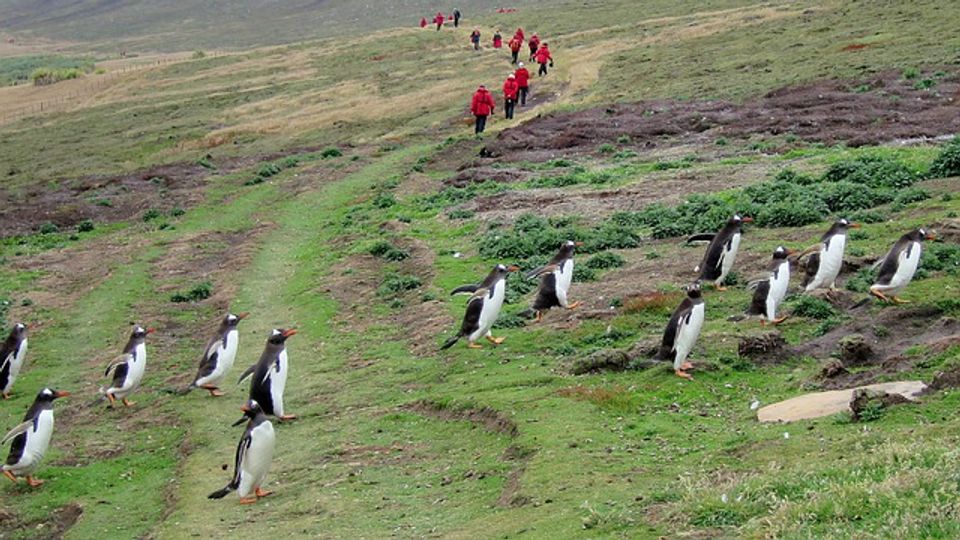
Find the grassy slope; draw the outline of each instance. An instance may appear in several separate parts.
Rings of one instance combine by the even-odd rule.
[[[457,348],[444,357],[412,356],[395,312],[371,296],[355,305],[339,305],[324,289],[331,284],[370,288],[390,266],[373,268],[374,283],[353,284],[348,277],[370,265],[357,255],[387,220],[410,219],[394,236],[420,241],[436,256],[422,292],[443,298],[445,290],[483,274],[492,262],[479,259],[473,246],[481,229],[474,223],[447,222],[403,191],[425,177],[409,172],[418,159],[441,152],[436,143],[458,131],[463,98],[476,81],[497,78],[506,66],[490,55],[462,70],[463,36],[397,31],[370,43],[330,53],[317,44],[175,65],[126,82],[100,106],[4,129],[3,158],[23,170],[8,181],[17,186],[84,173],[105,173],[207,153],[203,143],[224,134],[242,144],[214,147],[216,157],[351,140],[359,145],[338,160],[352,169],[329,177],[294,168],[260,186],[242,187],[243,174],[218,178],[206,190],[206,203],[190,211],[165,232],[138,222],[64,242],[78,252],[105,240],[134,247],[125,259],[107,259],[113,270],[67,305],[16,306],[12,314],[39,326],[17,398],[0,409],[2,425],[12,425],[30,400],[27,390],[44,383],[90,392],[107,343],[119,347],[127,322],[145,313],[161,322],[168,335],[154,343],[147,388],[136,411],[66,412],[70,428],[57,432],[42,491],[3,487],[22,519],[37,519],[69,501],[80,501],[86,513],[70,534],[77,539],[110,532],[121,536],[250,533],[335,536],[438,535],[466,537],[530,534],[570,537],[588,527],[597,535],[734,534],[948,536],[957,532],[955,477],[945,476],[957,434],[955,393],[935,394],[919,407],[897,409],[866,429],[830,419],[783,428],[757,425],[746,405],[757,395],[766,402],[796,394],[818,367],[813,361],[747,371],[728,365],[738,337],[755,329],[723,320],[743,307],[747,291],[708,296],[711,316],[699,355],[720,367],[686,385],[664,369],[578,377],[564,376],[559,350],[605,333],[606,323],[586,321],[566,332],[554,326],[502,331],[509,338],[503,347],[476,352]],[[166,302],[169,286],[183,283],[156,274],[178,240],[213,232],[256,233],[252,259],[215,277],[231,308],[255,313],[244,325],[240,365],[254,360],[269,327],[296,324],[302,331],[290,344],[294,374],[287,399],[302,421],[281,427],[274,473],[276,496],[251,509],[203,498],[229,477],[219,466],[231,462],[238,430],[225,427],[238,416],[240,388],[218,403],[196,393],[176,400],[157,391],[191,368],[202,337],[187,334],[182,327],[215,318],[219,304],[173,305]],[[730,60],[753,61],[746,43],[792,31],[806,36],[803,56],[841,65],[837,36],[878,18],[881,8],[866,6],[823,27],[838,11],[831,4],[816,17],[752,21],[750,34],[733,24],[705,37],[681,33],[694,21],[663,2],[650,4],[645,17],[684,16],[641,24],[666,36],[642,45],[633,25],[554,40],[576,58],[558,57],[558,79],[539,87],[562,93],[553,109],[604,99],[699,94],[735,98],[822,73],[790,55],[770,59],[771,76],[713,72],[714,90],[703,89],[696,47],[728,47]],[[398,408],[421,398],[454,407],[490,406],[519,425],[518,437],[488,432],[467,422],[443,422]],[[956,197],[949,203],[934,199],[896,213],[897,222],[870,225],[856,247],[879,254],[901,230],[960,210]],[[18,302],[39,293],[46,273],[28,258],[45,247],[6,246],[3,256],[20,264],[0,271],[0,294]],[[921,32],[909,48],[895,42],[861,61],[871,69],[917,65],[948,56],[950,42]],[[622,22],[628,2],[550,13],[537,24],[557,34]],[[621,315],[610,324],[628,334],[616,344],[657,336],[666,314]],[[813,239],[824,226],[820,224],[799,230],[750,230],[747,253],[767,253],[784,235]],[[948,276],[936,275],[911,287],[910,296],[925,303],[956,284]],[[664,62],[636,63],[599,55],[609,37],[625,43],[617,54],[647,50]],[[812,148],[790,165],[819,169],[848,151]],[[496,505],[511,474],[529,503],[518,507]],[[653,249],[667,260],[685,256],[676,245],[661,243],[624,252],[632,260]],[[791,342],[809,339],[818,323],[799,319],[784,328]],[[928,8],[909,20],[919,29],[937,28],[949,18]],[[332,98],[301,125],[282,128],[321,94]],[[400,203],[385,210],[371,206],[372,191],[396,189]],[[912,376],[927,377],[957,356],[956,349],[932,358]],[[776,171],[787,161],[777,156],[758,156],[745,146],[734,152]],[[270,86],[254,77],[281,59],[290,59]],[[361,94],[398,99],[370,116]],[[427,181],[451,175],[454,164],[427,167]],[[446,300],[433,309],[458,318],[463,302]],[[429,71],[422,71],[424,48],[441,50]],[[442,91],[422,94],[439,76],[455,79]],[[346,125],[323,113],[339,107],[352,112]],[[624,90],[630,72],[650,87]],[[597,63],[599,83],[578,87]],[[926,162],[930,149],[900,151]],[[637,289],[676,287],[676,283],[639,283]],[[731,8],[735,1],[704,5],[704,11]],[[108,458],[96,458],[103,447],[124,449]],[[729,19],[727,15],[693,15],[703,22]],[[377,53],[389,54],[389,63],[370,63]],[[403,298],[415,307],[421,290]],[[464,260],[448,256],[454,249],[468,253]],[[653,181],[643,173],[624,182]],[[186,144],[161,142],[168,133]],[[407,75],[388,83],[387,72]]]

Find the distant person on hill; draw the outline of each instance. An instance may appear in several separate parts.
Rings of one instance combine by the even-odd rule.
[[[509,41],[508,45],[511,51],[511,64],[516,64],[518,60],[518,54],[521,49],[523,44],[522,40],[515,36]]]
[[[475,134],[480,135],[485,129],[486,121],[488,116],[494,113],[495,103],[493,97],[484,85],[480,85],[472,98],[470,109],[475,117]]]
[[[524,32],[522,28],[517,28],[516,32],[515,33],[515,37],[519,39],[522,42],[526,41],[525,40],[525,36]]]
[[[440,12],[438,12],[434,19],[435,24],[436,22],[436,28],[438,32],[442,27],[445,19],[444,15]]]
[[[505,107],[505,119],[511,119],[514,117],[514,111],[519,91],[519,86],[517,82],[515,74],[510,73],[504,83],[503,88]]]
[[[425,28],[426,27],[428,23],[425,17],[422,17],[420,22],[420,26],[421,28]]]
[[[470,36],[470,39],[473,44],[475,50],[479,50],[481,33],[478,28],[474,28],[474,29]]]
[[[493,37],[493,48],[498,49],[502,48],[502,37],[500,33],[499,29],[495,31],[495,33]]]
[[[525,106],[529,88],[529,77],[530,75],[523,62],[520,62],[516,71],[515,72],[515,77],[518,85],[520,106]]]
[[[459,27],[459,22],[461,17],[461,13],[458,8],[455,8],[453,12],[454,27],[457,28]]]
[[[528,42],[530,53],[530,60],[534,60],[536,58],[536,54],[539,48],[540,44],[540,39],[535,32],[530,38]]]
[[[539,66],[538,76],[542,76],[547,74],[547,64],[549,63],[550,67],[553,67],[553,60],[547,43],[543,43],[541,48],[537,51],[536,60]]]

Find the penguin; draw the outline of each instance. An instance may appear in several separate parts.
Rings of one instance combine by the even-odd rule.
[[[294,329],[279,329],[273,329],[267,340],[266,346],[258,362],[247,369],[239,378],[238,384],[252,374],[250,387],[249,398],[257,402],[265,414],[276,416],[279,420],[291,420],[297,417],[292,414],[285,414],[284,410],[283,395],[289,370],[288,363],[288,357],[285,345],[286,340],[298,332]]]
[[[705,317],[705,304],[702,297],[700,284],[696,282],[687,287],[687,297],[681,302],[672,315],[664,332],[661,345],[654,359],[663,360],[672,360],[676,375],[692,381],[692,376],[685,371],[693,367],[686,359],[693,348],[702,328]]]
[[[269,496],[273,492],[263,490],[262,485],[271,465],[275,444],[275,429],[256,400],[250,399],[241,409],[245,415],[232,426],[238,426],[247,420],[247,426],[238,444],[235,457],[235,466],[233,478],[225,487],[208,495],[209,499],[220,499],[237,489],[241,504],[251,504],[257,502],[258,498]]]
[[[687,242],[711,240],[700,264],[694,270],[700,273],[698,281],[713,281],[716,289],[720,291],[727,290],[721,285],[732,268],[738,252],[742,233],[742,224],[753,222],[752,218],[735,214],[730,218],[722,229],[716,234],[708,233],[695,235],[688,238]]]
[[[497,264],[480,285],[465,285],[452,290],[451,295],[462,293],[472,293],[467,305],[465,314],[459,332],[444,343],[440,350],[451,348],[462,337],[468,337],[468,348],[478,349],[483,347],[475,342],[483,336],[494,345],[500,345],[505,338],[496,338],[492,336],[491,329],[498,317],[504,300],[506,287],[506,278],[509,273],[520,269],[516,266],[508,267],[502,264]]]
[[[5,342],[0,347],[0,392],[5,400],[10,398],[10,392],[23,365],[27,350],[28,344],[26,325],[17,322],[12,329]]]
[[[798,255],[798,260],[811,254],[805,267],[807,279],[803,285],[805,292],[811,292],[816,289],[823,288],[836,289],[835,282],[842,266],[848,228],[860,228],[860,224],[850,222],[843,217],[835,222],[821,238],[820,243],[805,250]]]
[[[776,318],[777,311],[786,295],[790,280],[790,265],[789,256],[794,254],[794,251],[779,245],[774,252],[770,268],[770,274],[768,278],[757,282],[751,304],[746,313],[750,315],[759,315],[762,326],[769,322],[775,325],[785,321],[788,316]]]
[[[875,282],[870,288],[870,294],[884,301],[901,304],[910,302],[899,298],[896,295],[905,288],[912,279],[919,265],[922,248],[921,241],[926,240],[932,240],[936,238],[935,234],[922,228],[918,228],[904,235],[895,243],[887,254],[876,264],[881,268]]]
[[[239,340],[239,332],[237,327],[240,321],[247,317],[249,313],[244,312],[236,315],[229,313],[223,318],[216,333],[207,344],[194,381],[190,387],[207,389],[214,398],[225,395],[219,388],[228,372],[234,364],[237,352]]]
[[[46,387],[40,391],[24,417],[23,422],[15,427],[0,440],[0,447],[12,440],[10,452],[5,463],[2,467],[3,474],[14,483],[18,482],[18,476],[25,476],[28,484],[33,488],[43,484],[42,480],[35,479],[32,475],[39,465],[48,448],[54,426],[53,400],[69,396],[69,392],[52,390]]]
[[[546,265],[526,274],[527,279],[532,279],[536,277],[541,277],[540,287],[531,309],[536,315],[537,322],[542,320],[543,311],[556,306],[560,306],[571,310],[580,306],[581,302],[569,302],[568,295],[573,276],[574,263],[573,256],[575,247],[582,246],[583,242],[566,241],[561,246],[559,251]]]
[[[145,342],[146,336],[154,332],[153,328],[145,329],[138,325],[134,327],[130,337],[121,354],[108,365],[104,373],[105,378],[113,374],[111,383],[100,388],[100,393],[106,396],[112,408],[115,404],[116,398],[120,398],[125,406],[129,407],[136,404],[126,398],[140,386],[145,371],[146,359],[146,349]]]

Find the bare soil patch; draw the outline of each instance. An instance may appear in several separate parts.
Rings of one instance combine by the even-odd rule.
[[[19,533],[23,533],[33,538],[41,538],[54,540],[63,538],[65,534],[77,521],[83,515],[83,507],[77,503],[70,503],[50,512],[46,519],[31,521],[20,521],[14,513],[0,510],[0,537],[4,538]]]
[[[518,426],[511,420],[503,416],[497,411],[489,407],[453,409],[432,401],[422,400],[402,406],[401,408],[432,418],[447,421],[468,421],[491,432],[503,434],[514,438],[519,435]]]

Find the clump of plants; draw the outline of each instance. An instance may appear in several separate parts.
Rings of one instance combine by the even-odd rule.
[[[386,276],[378,288],[377,293],[381,296],[394,296],[410,290],[418,288],[422,286],[422,281],[416,275],[408,275],[396,273],[391,273]]]
[[[170,298],[171,302],[180,303],[197,302],[208,298],[212,295],[213,289],[213,284],[207,280],[196,285],[190,289],[184,292],[180,292],[173,294]]]
[[[397,262],[407,259],[411,255],[407,251],[397,247],[385,240],[378,240],[368,251],[370,254],[388,261]]]
[[[960,176],[960,137],[954,137],[950,142],[943,146],[940,152],[931,165],[928,174],[930,178],[942,178],[954,176]]]
[[[589,269],[600,270],[622,267],[626,264],[626,260],[618,254],[611,252],[602,252],[595,255],[586,261],[583,266]]]
[[[793,315],[819,320],[825,320],[833,318],[837,315],[836,309],[828,302],[822,299],[813,296],[803,295],[795,304],[793,310]]]

